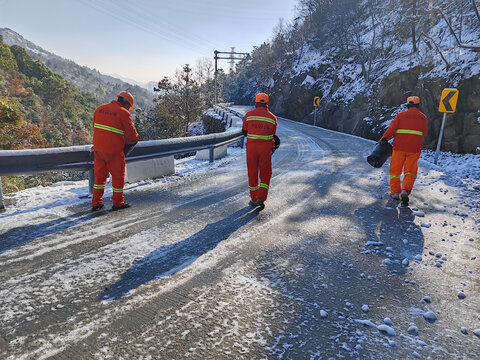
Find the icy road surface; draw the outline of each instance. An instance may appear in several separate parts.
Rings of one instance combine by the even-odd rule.
[[[89,200],[79,200],[76,191],[59,193],[48,208],[36,208],[0,215],[0,359],[232,359],[479,359],[480,350],[480,244],[475,211],[465,200],[478,193],[451,183],[447,175],[421,167],[410,205],[404,208],[388,198],[388,166],[375,170],[364,161],[374,145],[369,141],[280,119],[278,132],[283,144],[273,157],[274,170],[269,197],[263,212],[250,208],[244,151],[239,151],[208,169],[163,181],[144,182],[127,188],[126,197],[134,206],[114,213],[108,210],[91,214]],[[66,207],[64,198],[77,199]]]

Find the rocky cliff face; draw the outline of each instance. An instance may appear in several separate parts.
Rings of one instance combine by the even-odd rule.
[[[421,75],[430,69],[420,66],[402,72],[396,71],[382,79],[374,93],[369,96],[358,94],[350,102],[346,102],[342,99],[335,100],[330,96],[325,97],[317,110],[316,119],[316,125],[330,129],[353,134],[371,139],[378,140],[398,111],[402,110],[407,96],[415,94],[421,97],[421,109],[429,118],[429,131],[424,144],[426,148],[435,149],[438,140],[443,114],[438,111],[441,94],[443,89],[452,87],[447,80],[440,78],[421,78]],[[452,114],[447,114],[444,135],[442,142],[442,150],[461,153],[474,152],[480,145],[480,79],[477,75],[458,83],[459,95],[456,112]],[[316,96],[325,95],[316,89],[308,89],[295,82],[301,82],[305,76],[301,77],[296,80],[287,83],[279,82],[270,90],[273,94],[271,108],[274,113],[284,117],[312,124],[314,123],[314,109],[312,100]]]

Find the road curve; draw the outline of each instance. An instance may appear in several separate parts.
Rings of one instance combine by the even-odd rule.
[[[386,359],[407,358],[476,358],[480,349],[480,340],[472,331],[480,328],[478,252],[480,241],[474,219],[462,202],[461,188],[449,186],[448,180],[432,170],[421,168],[410,207],[403,208],[387,197],[387,168],[373,169],[364,161],[374,144],[362,139],[281,119],[278,132],[283,144],[273,157],[274,170],[269,197],[263,212],[250,208],[244,153],[230,158],[222,165],[175,180],[135,186],[125,194],[132,207],[118,212],[89,213],[89,202],[69,208],[67,216],[57,217],[34,212],[29,226],[18,227],[1,217],[0,274],[0,358],[11,359],[170,359],[264,359],[268,358],[291,359],[350,358]],[[431,310],[437,320],[428,321],[422,316]]]

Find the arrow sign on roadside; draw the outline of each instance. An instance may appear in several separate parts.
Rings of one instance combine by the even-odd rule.
[[[456,89],[451,88],[449,89],[444,89],[442,92],[441,99],[439,107],[439,112],[448,113],[454,113],[456,109],[456,106],[458,98],[459,91]]]
[[[316,96],[315,98],[314,96],[314,102],[313,100],[314,107],[318,107],[320,103],[320,97]]]

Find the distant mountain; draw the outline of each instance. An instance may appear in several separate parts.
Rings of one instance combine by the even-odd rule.
[[[8,45],[17,45],[25,49],[29,55],[33,58],[42,62],[51,70],[61,75],[79,89],[92,94],[101,102],[110,102],[121,91],[125,90],[131,92],[135,99],[135,107],[145,109],[151,108],[153,104],[154,95],[152,91],[147,90],[147,84],[141,84],[145,87],[138,86],[140,84],[132,81],[125,81],[116,77],[102,74],[97,69],[91,69],[85,66],[81,66],[70,60],[64,58],[48,51],[27,40],[13,30],[6,28],[0,28],[0,34],[3,38],[3,42]]]
[[[109,74],[108,76],[118,79],[122,80],[122,81],[130,84],[135,85],[153,92],[153,86],[157,86],[158,82],[151,81],[147,83],[140,82],[133,79],[128,78],[124,77],[121,75],[115,73],[113,74]]]
[[[92,116],[95,109],[100,103],[92,94],[80,90],[61,76],[50,69],[43,63],[33,58],[25,49],[18,45],[8,46],[0,38],[0,150],[46,147],[70,146],[91,143],[92,133]]]

